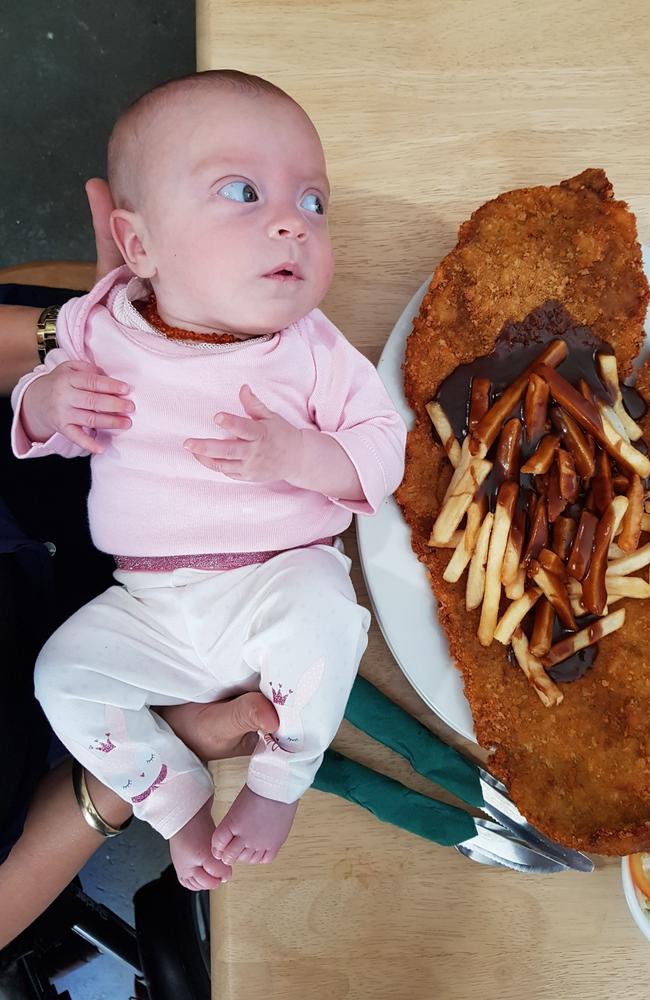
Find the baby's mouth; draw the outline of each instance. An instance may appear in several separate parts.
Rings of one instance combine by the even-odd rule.
[[[285,262],[274,270],[267,273],[265,277],[283,281],[291,281],[302,280],[302,275],[297,265],[292,262]]]

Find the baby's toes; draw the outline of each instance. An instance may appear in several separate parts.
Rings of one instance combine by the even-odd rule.
[[[226,865],[231,865],[239,860],[242,853],[247,847],[245,840],[239,836],[235,836],[230,842],[224,851],[222,852],[221,859]]]
[[[241,853],[238,859],[238,863],[255,863],[255,859],[259,852],[254,848],[250,847],[246,847]]]
[[[224,882],[229,880],[232,874],[232,869],[221,861],[210,855],[203,860],[203,867],[208,875]]]
[[[211,875],[203,868],[198,868],[193,871],[192,876],[194,882],[196,882],[199,889],[207,890],[215,888],[221,885],[222,879]]]
[[[220,824],[215,830],[212,836],[211,845],[211,851],[214,857],[222,860],[224,852],[235,837],[229,827]]]

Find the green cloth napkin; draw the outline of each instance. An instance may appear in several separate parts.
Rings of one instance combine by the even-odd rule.
[[[327,750],[313,785],[317,789],[338,795],[365,808],[378,818],[445,846],[454,845],[475,836],[476,828],[472,817],[462,810],[417,793],[398,782],[334,751]],[[344,716],[356,727],[409,761],[414,770],[455,794],[464,802],[479,808],[484,804],[481,792],[478,769],[391,701],[365,679],[358,676],[354,683]]]
[[[400,783],[347,758],[332,750],[326,750],[324,759],[313,784],[314,788],[338,795],[365,808],[382,821],[391,823],[412,833],[445,846],[455,845],[476,835],[476,827],[471,816],[460,809],[429,798],[409,789]]]
[[[362,676],[356,677],[344,715],[354,726],[404,757],[416,771],[454,794],[467,804],[480,808],[484,805],[478,768],[437,737],[384,695]]]

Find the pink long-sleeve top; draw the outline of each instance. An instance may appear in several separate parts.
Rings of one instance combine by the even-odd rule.
[[[106,450],[91,457],[92,483],[87,506],[92,537],[97,549],[116,555],[159,556],[280,550],[299,546],[342,532],[351,522],[353,512],[371,515],[399,483],[403,474],[405,427],[372,365],[318,309],[288,327],[267,337],[225,345],[199,345],[166,339],[145,321],[132,303],[148,291],[124,266],[111,273],[88,294],[68,301],[60,311],[57,328],[58,348],[49,352],[44,363],[21,379],[12,393],[13,414],[12,443],[15,456],[24,458],[55,454],[71,458],[88,453],[57,432],[44,443],[31,443],[21,424],[21,403],[28,385],[66,360],[88,360],[133,388],[130,397],[136,406],[130,430],[96,432]],[[299,428],[314,427],[335,439],[350,457],[359,477],[366,500],[355,502],[291,486],[285,481],[258,483],[235,481],[200,464],[182,444],[187,438],[218,437],[214,416],[219,410],[245,416],[238,394],[242,385],[247,383],[264,404]]]

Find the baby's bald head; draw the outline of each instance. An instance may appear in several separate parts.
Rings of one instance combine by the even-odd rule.
[[[296,101],[277,86],[262,78],[234,70],[210,70],[163,83],[136,100],[118,119],[112,131],[108,146],[108,180],[116,207],[136,211],[141,209],[146,195],[150,168],[155,163],[155,141],[162,131],[173,128],[174,116],[187,114],[188,101],[222,97],[226,99],[232,93],[248,96],[252,99],[267,97],[289,102],[302,111]]]

